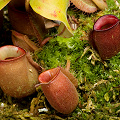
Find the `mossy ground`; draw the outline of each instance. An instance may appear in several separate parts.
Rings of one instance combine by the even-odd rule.
[[[27,120],[27,119],[34,120],[39,120],[43,119],[48,120],[62,120],[60,119],[67,120],[120,120],[120,53],[110,59],[103,62],[96,54],[90,46],[88,42],[88,35],[91,29],[93,29],[94,22],[101,16],[107,14],[112,14],[116,16],[120,19],[120,8],[116,6],[114,0],[107,0],[108,5],[108,9],[91,14],[87,14],[80,11],[75,11],[69,7],[68,14],[77,18],[79,22],[77,30],[74,31],[74,36],[70,38],[55,37],[55,38],[50,40],[43,48],[35,52],[33,56],[34,60],[47,70],[59,66],[65,67],[68,59],[70,62],[70,72],[78,79],[79,85],[77,89],[79,96],[79,103],[76,109],[71,114],[67,115],[63,115],[54,110],[49,104],[45,98],[40,87],[37,89],[37,93],[29,97],[18,100],[14,98],[9,98],[1,91],[0,97],[1,95],[0,104],[4,103],[4,107],[0,107],[0,118],[4,120],[10,119],[10,120],[14,119],[18,119]],[[38,112],[42,108],[47,108],[49,112]],[[97,57],[92,60],[91,56]],[[86,51],[87,47],[89,49]]]

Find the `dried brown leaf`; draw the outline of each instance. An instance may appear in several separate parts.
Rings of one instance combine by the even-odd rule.
[[[28,37],[28,36],[17,32],[13,30],[12,31],[12,41],[15,46],[18,46],[26,50],[27,51],[34,51],[38,49],[38,47],[34,44],[35,43],[31,41]]]

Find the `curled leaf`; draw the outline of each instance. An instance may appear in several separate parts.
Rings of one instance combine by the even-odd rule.
[[[28,36],[17,32],[13,30],[12,31],[12,40],[13,44],[22,48],[26,50],[27,51],[33,51],[38,49],[38,47],[34,44],[35,43],[31,41],[28,37]]]
[[[46,18],[53,20],[57,20],[63,22],[64,24],[71,34],[72,34],[72,31],[69,24],[67,20],[66,12],[69,5],[69,0],[63,0],[59,1],[55,0],[30,0],[30,5],[35,12],[41,15]]]
[[[6,6],[11,0],[0,0],[0,10]]]
[[[105,0],[92,0],[101,10],[105,10],[105,8],[108,8],[107,3],[106,4]]]
[[[72,32],[69,32],[69,31],[62,22],[61,23],[58,29],[58,36],[65,37],[63,38],[68,38],[74,36],[70,33]]]
[[[46,30],[47,29],[54,27],[59,26],[59,24],[55,22],[45,18],[43,18],[44,20]]]

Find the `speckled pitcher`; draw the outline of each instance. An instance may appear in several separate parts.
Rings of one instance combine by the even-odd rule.
[[[76,107],[78,103],[79,99],[77,91],[75,87],[75,84],[72,83],[78,82],[74,79],[73,79],[71,74],[70,73],[68,74],[69,73],[66,74],[65,70],[62,69],[64,68],[58,67],[56,68],[54,68],[46,71],[40,74],[38,79],[39,79],[40,84],[45,96],[46,96],[47,99],[51,106],[59,112],[64,114],[68,114],[72,112]],[[70,79],[72,78],[73,80]]]
[[[90,41],[90,43],[97,52],[99,53],[100,57],[104,60],[108,59],[116,55],[120,50],[120,22],[118,18],[116,16],[112,15],[105,15],[101,17],[95,22],[95,23],[93,27],[93,30],[90,34],[89,43]]]
[[[0,48],[0,86],[4,92],[5,93],[10,96],[18,98],[26,97],[26,96],[30,95],[35,92],[35,86],[38,82],[38,76],[40,72],[41,74],[41,68],[38,64],[33,61],[29,53],[25,53],[27,52],[23,49],[22,48],[10,45],[7,45]]]

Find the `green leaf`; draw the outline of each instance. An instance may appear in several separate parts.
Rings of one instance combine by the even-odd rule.
[[[108,103],[109,99],[109,94],[107,92],[104,96],[104,98]]]
[[[59,25],[58,32],[59,36],[66,38],[72,37],[74,35],[72,34],[71,33],[68,29],[66,29],[65,25],[61,22],[60,27]],[[65,27],[65,28],[64,29],[64,27]]]
[[[6,6],[11,0],[0,0],[0,10]]]
[[[57,20],[63,22],[66,27],[71,34],[72,34],[72,31],[70,26],[67,20],[67,14],[66,16],[67,9],[69,5],[69,0],[30,0],[30,5],[35,12],[39,14],[48,19],[55,20]]]

